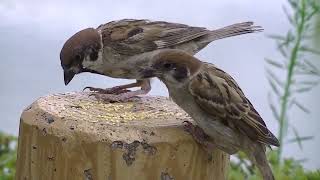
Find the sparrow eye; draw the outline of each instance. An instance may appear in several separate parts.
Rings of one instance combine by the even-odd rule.
[[[80,61],[82,58],[81,54],[76,54],[75,56],[75,60]]]
[[[170,63],[166,63],[162,66],[164,66],[164,68],[169,69],[171,69],[173,65]]]
[[[62,65],[63,69],[70,69],[72,65],[70,64],[64,64]]]
[[[97,60],[98,58],[98,52],[93,49],[91,53],[90,54],[90,60],[93,61]]]

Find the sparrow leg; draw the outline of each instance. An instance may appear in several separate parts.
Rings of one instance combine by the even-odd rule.
[[[119,95],[113,94],[105,94],[97,93],[93,93],[88,96],[93,96],[99,101],[101,101],[105,103],[109,103],[122,102],[128,102],[129,99],[127,99],[119,97]]]
[[[188,121],[184,121],[184,127],[185,131],[189,132],[190,134],[194,139],[197,143],[199,143],[208,154],[211,154],[215,146],[211,139],[199,126],[195,125]]]
[[[119,94],[131,91],[127,89],[123,89],[119,86],[114,87],[105,89],[92,87],[85,87],[83,90],[83,91],[87,89],[90,91],[99,93],[104,94]]]
[[[99,88],[90,87],[86,87],[82,90],[90,89],[88,90],[96,92],[103,94],[120,94],[130,92],[130,90],[128,90],[128,88],[141,87],[143,86],[145,80],[138,80],[134,83],[133,83],[117,86],[110,88],[105,89]]]
[[[117,94],[99,94],[101,93],[97,94],[98,93],[91,94],[94,96],[99,100],[102,100],[106,102],[127,102],[129,99],[138,95],[143,95],[148,93],[151,89],[150,80],[148,79],[144,80],[137,80],[137,83],[139,83],[142,89],[133,91],[128,91],[123,93]]]
[[[86,90],[87,89],[91,91],[97,92],[103,94],[119,94],[127,92],[129,92],[128,88],[138,87],[141,85],[137,82],[133,83],[132,83],[124,85],[117,86],[110,88],[105,89],[92,87],[86,87],[82,90]]]

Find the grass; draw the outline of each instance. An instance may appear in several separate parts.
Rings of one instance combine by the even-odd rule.
[[[282,56],[282,60],[277,60],[265,59],[269,66],[267,70],[268,79],[272,90],[272,94],[270,100],[270,106],[274,116],[279,125],[278,136],[281,145],[278,150],[277,162],[280,163],[285,140],[290,143],[297,143],[301,149],[302,147],[302,142],[314,138],[311,136],[300,136],[299,132],[290,122],[289,112],[291,107],[294,106],[306,113],[310,113],[308,109],[300,102],[297,99],[298,94],[309,92],[320,83],[320,70],[308,58],[312,55],[320,54],[320,51],[310,46],[310,38],[314,34],[315,22],[314,18],[320,13],[320,7],[317,3],[317,0],[288,0],[291,9],[291,13],[284,7],[284,11],[291,26],[286,35],[272,35],[271,38],[275,39],[278,50]],[[290,139],[286,139],[287,133],[289,126],[292,130],[294,137]],[[285,74],[285,78],[279,78],[276,74],[280,71]],[[272,102],[275,96],[277,104]]]
[[[15,171],[16,158],[17,148],[17,138],[13,136],[0,132],[0,180],[10,180],[14,179]]]
[[[287,158],[283,159],[282,163],[278,164],[277,155],[278,157],[277,152],[271,151],[270,151],[266,154],[268,154],[268,159],[270,163],[274,173],[275,179],[284,180],[319,180],[320,178],[320,172],[319,170],[313,171],[307,170],[303,168],[300,161],[295,160],[292,158]],[[228,176],[228,180],[261,180],[258,169],[253,166],[245,167],[240,161],[238,162],[231,162],[230,166],[230,170]],[[249,162],[249,161],[245,156],[244,154],[240,153],[237,157],[242,161]]]

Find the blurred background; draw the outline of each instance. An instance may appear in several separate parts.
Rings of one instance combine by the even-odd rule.
[[[167,0],[157,1],[138,0],[132,1],[127,0],[117,1],[77,1],[73,0],[67,1],[57,0],[53,1],[33,0],[26,1],[22,0],[0,0],[0,94],[0,131],[14,135],[18,135],[19,117],[24,108],[40,97],[48,94],[72,91],[81,91],[85,86],[106,87],[122,84],[130,80],[113,79],[87,73],[76,76],[68,86],[64,86],[62,69],[60,65],[59,53],[65,41],[76,32],[86,27],[96,27],[103,23],[124,18],[138,18],[182,23],[194,26],[200,26],[212,29],[244,21],[252,21],[264,28],[264,32],[219,40],[212,43],[195,56],[205,61],[210,61],[231,74],[237,81],[266,122],[267,126],[277,135],[279,126],[269,105],[268,96],[272,92],[267,76],[266,69],[271,66],[264,59],[269,58],[276,60],[284,58],[277,48],[276,41],[267,35],[280,34],[285,35],[292,26],[289,22],[283,9],[284,6],[292,13],[289,2],[285,0],[256,1],[252,0],[228,0],[220,1],[216,0],[178,1]],[[307,159],[303,162],[306,169],[320,169],[320,161],[318,155],[320,144],[320,124],[319,120],[320,114],[319,102],[320,98],[320,87],[316,86],[312,91],[297,96],[311,113],[304,113],[298,108],[291,108],[289,112],[291,122],[298,129],[301,136],[314,136],[312,140],[303,142],[303,149],[295,144],[286,144],[283,150],[284,157],[293,157],[298,160]],[[167,92],[164,86],[158,81],[154,79],[151,94],[167,96]],[[311,43],[313,47],[320,49],[319,36],[315,35]],[[319,67],[320,61],[319,56],[308,56],[315,65]],[[275,74],[284,80],[286,76],[285,70]],[[288,137],[293,136],[291,131],[288,131]]]

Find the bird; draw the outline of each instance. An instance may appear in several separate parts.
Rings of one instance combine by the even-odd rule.
[[[172,100],[188,114],[196,122],[198,127],[202,130],[205,136],[201,135],[198,130],[195,132],[191,129],[195,134],[194,135],[197,140],[207,140],[206,135],[210,138],[213,146],[231,155],[241,151],[247,154],[248,158],[257,166],[265,180],[273,180],[274,177],[266,156],[266,147],[273,146],[280,146],[279,141],[266,126],[265,122],[245,95],[235,80],[230,75],[213,64],[201,61],[195,57],[181,50],[169,49],[164,49],[153,56],[153,58],[149,65],[139,70],[141,78],[150,78],[157,77],[165,84]],[[186,127],[190,126],[190,122]]]
[[[66,86],[73,78],[77,74],[87,72],[106,76],[114,78],[131,79],[136,79],[136,82],[105,89],[90,87],[85,88],[91,91],[109,94],[122,94],[122,98],[118,97],[118,99],[126,99],[138,95],[146,94],[151,90],[150,79],[139,79],[137,70],[142,63],[147,63],[154,52],[161,49],[179,49],[193,55],[205,47],[211,42],[216,40],[234,36],[263,31],[262,27],[253,25],[253,22],[243,22],[212,30],[202,27],[195,27],[177,23],[173,23],[162,21],[153,21],[142,19],[120,19],[122,20],[112,21],[101,25],[96,28],[87,28],[80,31],[71,36],[64,44],[61,50],[60,55],[61,64],[64,74],[64,82]],[[127,90],[134,87],[140,87],[141,89],[133,91]]]

